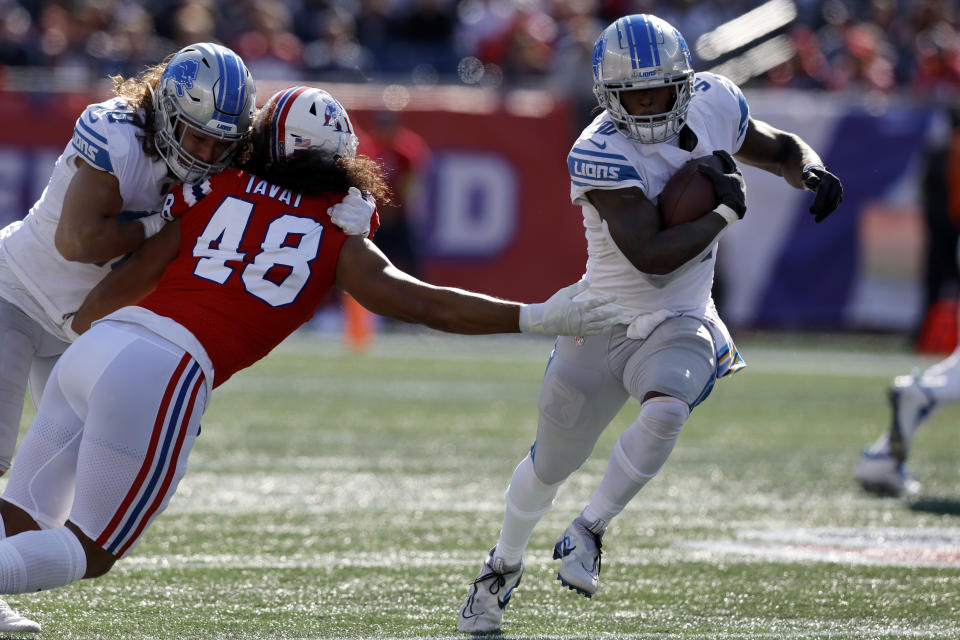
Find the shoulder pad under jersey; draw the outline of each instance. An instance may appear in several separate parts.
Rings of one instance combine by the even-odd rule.
[[[599,188],[604,189],[614,189],[632,186],[639,186],[646,192],[646,182],[628,158],[631,153],[630,143],[618,133],[611,122],[603,119],[595,122],[587,128],[573,146],[567,157],[567,163],[572,185],[587,190]]]
[[[140,143],[136,136],[137,130],[133,125],[135,116],[133,109],[122,100],[114,99],[105,102],[89,105],[76,121],[71,145],[88,163],[97,168],[110,173],[116,173],[117,162],[128,155],[132,144],[138,147]]]

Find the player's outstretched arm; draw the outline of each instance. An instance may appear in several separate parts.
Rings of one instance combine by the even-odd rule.
[[[743,144],[736,155],[736,159],[782,177],[795,188],[808,189],[816,194],[809,210],[817,222],[822,221],[839,206],[843,198],[843,189],[840,180],[826,169],[820,157],[808,144],[795,134],[777,129],[765,122],[750,117]]]
[[[178,219],[167,224],[122,264],[115,268],[89,292],[80,308],[73,318],[71,328],[75,333],[80,334],[87,330],[93,322],[122,307],[135,304],[151,292],[159,281],[165,269],[178,253],[180,240],[180,223]]]
[[[147,234],[145,225],[136,220],[121,220],[117,218],[123,206],[117,178],[108,172],[97,169],[81,160],[75,160],[79,164],[67,190],[55,236],[55,247],[67,260],[90,263],[106,261],[135,250],[142,245]]]
[[[355,298],[359,303],[374,313],[406,322],[422,324],[438,330],[463,334],[479,334],[525,332],[552,335],[592,335],[600,332],[616,323],[620,310],[612,305],[613,297],[609,296],[574,302],[573,298],[587,287],[580,283],[561,290],[544,303],[527,305],[493,298],[485,295],[455,288],[435,286],[421,281],[395,267],[371,241],[358,236],[352,236],[345,241],[340,253],[337,269],[337,285]]]
[[[703,251],[729,223],[719,213],[711,213],[691,222],[665,229],[661,228],[659,213],[656,207],[638,187],[614,190],[591,190],[586,196],[602,218],[605,230],[624,256],[640,271],[647,274],[663,275],[672,272]]]

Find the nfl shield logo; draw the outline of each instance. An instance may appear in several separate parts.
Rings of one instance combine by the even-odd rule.
[[[577,346],[581,346],[585,343],[585,338],[582,336],[578,336],[574,338],[574,341]]]

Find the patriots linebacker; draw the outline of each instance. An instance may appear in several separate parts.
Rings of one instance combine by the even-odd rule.
[[[524,571],[523,555],[535,524],[549,511],[560,486],[589,456],[602,432],[631,396],[641,402],[639,415],[616,441],[604,476],[587,506],[558,538],[552,555],[561,562],[557,578],[563,585],[591,598],[598,588],[602,537],[610,522],[660,469],[674,447],[690,411],[705,400],[717,380],[746,366],[710,299],[718,241],[723,231],[745,215],[745,184],[732,157],[782,176],[789,185],[816,193],[810,211],[819,223],[841,204],[842,186],[813,149],[799,137],[752,118],[741,90],[725,76],[693,72],[687,43],[674,27],[653,15],[639,14],[622,17],[607,27],[596,42],[593,57],[594,91],[603,110],[579,136],[568,156],[571,200],[582,209],[587,241],[586,274],[589,294],[614,294],[623,310],[617,326],[596,337],[558,338],[541,386],[536,441],[515,470],[505,495],[506,506],[499,539],[488,554],[458,613],[458,629],[467,632],[492,632],[501,626],[503,613]],[[701,219],[666,229],[661,227],[655,200],[671,176],[690,159],[713,153],[721,157],[726,170],[699,167],[713,183],[721,204]]]
[[[37,405],[54,364],[75,336],[68,324],[90,289],[112,269],[120,257],[134,250],[163,225],[159,212],[168,189],[179,181],[194,182],[227,166],[247,135],[255,105],[255,85],[242,60],[231,50],[209,42],[185,47],[160,64],[131,79],[114,78],[116,97],[87,107],[76,121],[73,136],[57,161],[45,190],[25,218],[0,230],[0,420],[0,474],[8,470],[14,452],[27,385]],[[0,608],[0,631],[38,631],[40,625],[24,623]]]
[[[609,328],[617,317],[609,296],[572,301],[585,287],[581,282],[558,292],[545,303],[525,305],[422,282],[396,269],[361,231],[378,223],[364,207],[350,208],[355,235],[334,226],[330,211],[351,187],[386,195],[382,169],[370,158],[354,157],[357,141],[345,109],[330,95],[316,88],[296,87],[274,94],[256,118],[249,170],[228,169],[198,184],[177,186],[167,195],[162,213],[170,222],[90,292],[71,324],[75,331],[84,332],[93,320],[112,312],[77,339],[63,354],[17,457],[0,503],[5,538],[0,541],[0,593],[28,593],[102,575],[135,546],[156,516],[164,510],[182,478],[211,392],[237,371],[257,361],[312,315],[330,287],[337,284],[371,310],[398,319],[459,333],[528,332],[565,335],[594,334]]]

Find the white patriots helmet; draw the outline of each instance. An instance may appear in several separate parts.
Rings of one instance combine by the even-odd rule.
[[[664,20],[650,14],[635,14],[620,18],[606,28],[596,42],[593,55],[594,92],[601,107],[605,109],[618,130],[628,138],[646,144],[665,142],[677,136],[686,120],[686,115],[692,95],[694,80],[690,51],[681,33]],[[676,94],[672,107],[666,113],[651,115],[630,115],[619,100],[622,91],[671,86]]]
[[[156,126],[155,146],[175,176],[189,184],[197,184],[205,178],[226,168],[247,137],[254,113],[256,101],[256,89],[251,75],[240,57],[230,49],[213,43],[199,43],[182,48],[169,59],[153,94]],[[222,155],[211,163],[196,157],[183,148],[184,137],[189,129],[227,143]]]
[[[272,164],[288,159],[300,151],[319,149],[333,155],[352,158],[356,155],[358,140],[346,110],[332,95],[321,89],[303,86],[295,86],[274,94],[259,112],[255,126],[258,132],[267,126],[268,146],[268,163]]]

